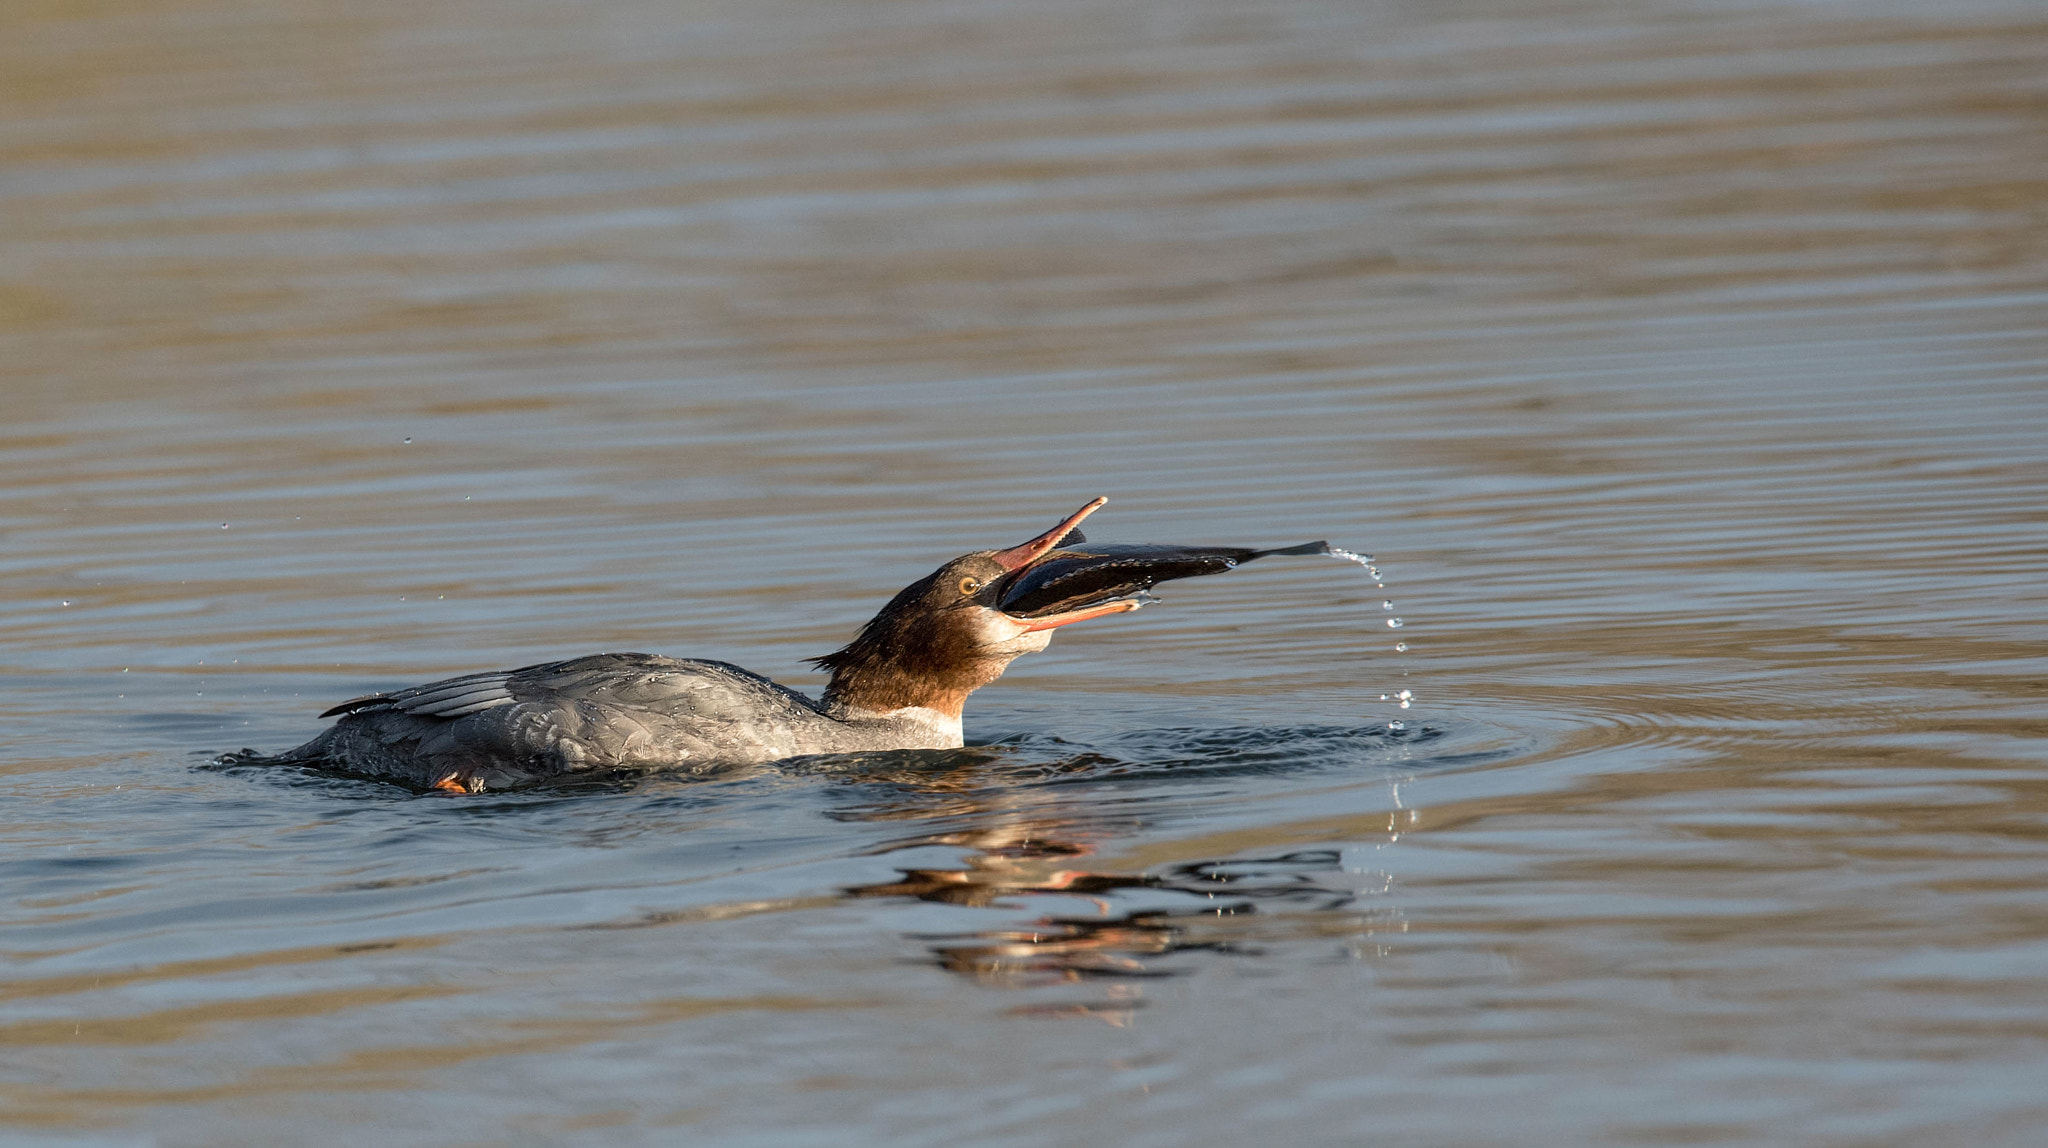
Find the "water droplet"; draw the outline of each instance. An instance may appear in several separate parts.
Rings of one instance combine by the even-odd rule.
[[[68,607],[72,603],[68,600],[60,600],[60,606]]]
[[[1384,693],[1380,695],[1380,701],[1385,701],[1390,700],[1390,695]]]
[[[1412,691],[1404,689],[1398,692],[1396,696],[1405,701],[1413,697]]]
[[[1397,719],[1388,721],[1387,729],[1398,731],[1405,729],[1405,723]]]
[[[1399,708],[1406,709],[1411,708],[1411,700],[1404,699],[1399,702]]]
[[[410,444],[414,441],[409,435],[402,440],[404,444]]]
[[[1406,652],[1408,648],[1408,644],[1405,642],[1397,642],[1394,648],[1396,652]]]
[[[1389,600],[1383,600],[1381,606],[1384,611],[1392,611],[1394,608],[1394,604]]]
[[[1333,556],[1345,560],[1368,566],[1373,562],[1373,556],[1360,554],[1337,547],[1331,547],[1328,552]]]
[[[220,529],[225,530],[230,529],[229,523],[223,522],[221,525]]]
[[[1388,628],[1401,628],[1404,624],[1403,620],[1399,618],[1391,618],[1386,621]]]

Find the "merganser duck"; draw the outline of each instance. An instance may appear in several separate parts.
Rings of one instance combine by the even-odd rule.
[[[763,762],[812,754],[961,747],[963,704],[973,691],[996,680],[1016,657],[1045,648],[1057,627],[1139,608],[1159,581],[1216,573],[1268,554],[1328,553],[1325,542],[1265,551],[1222,547],[1100,546],[1083,549],[1079,524],[1108,500],[1097,497],[1044,533],[1016,547],[965,554],[899,592],[844,648],[811,661],[832,674],[820,701],[729,663],[632,653],[606,653],[504,671],[471,674],[344,702],[320,715],[341,719],[313,740],[267,762],[313,766],[454,792],[482,792],[580,771]]]

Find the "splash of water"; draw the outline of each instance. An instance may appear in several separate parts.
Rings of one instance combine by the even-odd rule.
[[[1333,557],[1360,565],[1374,581],[1376,588],[1385,589],[1384,578],[1372,555],[1359,553],[1336,547],[1329,547],[1327,552]],[[1403,689],[1392,695],[1382,693],[1379,699],[1384,702],[1392,701],[1402,710],[1411,709],[1414,697],[1411,690]],[[1401,629],[1405,624],[1400,617],[1387,617],[1384,622],[1389,629]],[[1396,608],[1392,599],[1383,599],[1380,604],[1382,612],[1390,613]],[[1404,723],[1396,719],[1389,721],[1387,729],[1399,731],[1405,728]],[[1401,641],[1394,644],[1395,653],[1406,653],[1409,643]],[[1404,678],[1408,671],[1402,670]]]

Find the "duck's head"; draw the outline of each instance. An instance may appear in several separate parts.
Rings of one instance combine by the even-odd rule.
[[[1328,551],[1322,542],[1280,551],[1164,546],[1087,547],[1078,525],[1108,501],[1098,496],[1049,530],[1018,546],[963,555],[902,590],[842,649],[812,661],[833,674],[824,699],[831,708],[878,714],[916,706],[958,719],[969,693],[996,680],[1017,656],[1044,649],[1060,626],[1137,609],[1153,598],[1145,591],[1160,581],[1218,572],[1267,553]]]

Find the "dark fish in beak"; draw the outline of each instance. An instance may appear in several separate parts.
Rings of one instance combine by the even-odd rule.
[[[1324,540],[1289,547],[1263,550],[1245,548],[1159,545],[1101,545],[1053,549],[1049,546],[1001,584],[996,603],[1001,612],[1037,631],[1109,614],[1134,609],[1149,600],[1148,589],[1161,582],[1224,572],[1246,562],[1273,555],[1330,554],[1330,548]],[[1057,541],[1077,542],[1074,532]]]

